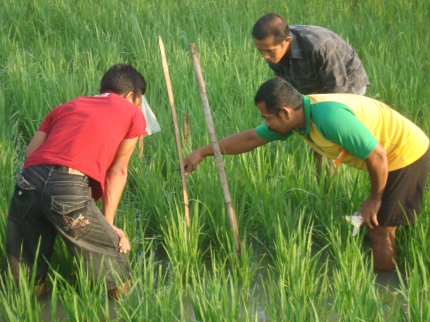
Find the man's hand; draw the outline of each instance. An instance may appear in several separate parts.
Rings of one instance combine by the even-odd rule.
[[[192,172],[196,170],[199,163],[203,161],[204,157],[201,154],[199,149],[194,151],[193,152],[183,159],[185,174],[187,176]]]
[[[361,208],[359,213],[363,218],[363,225],[371,229],[378,226],[379,224],[377,218],[377,214],[381,205],[381,200],[379,199],[375,199],[371,197],[370,197],[364,201]]]
[[[120,253],[126,253],[130,251],[131,249],[130,243],[124,232],[120,229],[112,225],[111,225],[112,227],[119,237],[119,241],[118,250]]]

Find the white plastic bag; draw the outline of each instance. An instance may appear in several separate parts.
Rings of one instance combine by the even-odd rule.
[[[345,216],[345,219],[353,225],[353,231],[352,236],[356,236],[358,233],[359,229],[362,224],[363,220],[363,217],[358,213],[360,212],[355,212],[353,216]]]
[[[142,97],[142,111],[146,120],[146,127],[147,135],[150,135],[157,132],[161,131],[161,129],[159,124],[147,101],[144,95]]]

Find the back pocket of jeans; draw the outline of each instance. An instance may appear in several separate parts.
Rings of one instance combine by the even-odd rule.
[[[20,174],[17,181],[15,186],[15,190],[12,198],[9,210],[9,218],[14,221],[20,224],[22,223],[25,217],[35,202],[35,197],[34,195],[35,191],[35,187],[29,182]]]
[[[68,235],[74,238],[78,238],[85,234],[91,227],[91,212],[85,212],[86,205],[90,202],[90,198],[85,196],[78,196],[60,195],[51,197],[51,209],[54,214],[54,219],[59,229]]]

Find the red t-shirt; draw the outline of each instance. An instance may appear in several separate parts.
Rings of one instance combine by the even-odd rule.
[[[146,122],[142,112],[139,108],[120,96],[112,93],[107,93],[90,97],[83,97],[77,98],[53,109],[45,118],[38,130],[47,133],[46,141],[32,153],[25,163],[24,168],[36,165],[61,165],[81,171],[93,179],[92,189],[93,197],[96,201],[103,195],[106,173],[114,158],[121,142],[125,139],[131,139],[146,134]]]

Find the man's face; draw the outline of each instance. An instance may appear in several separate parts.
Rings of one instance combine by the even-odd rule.
[[[293,128],[292,120],[289,117],[285,110],[281,109],[279,116],[269,113],[267,110],[264,102],[261,102],[257,105],[260,111],[261,116],[264,120],[267,127],[272,131],[279,135],[284,135],[291,131]]]
[[[254,38],[254,43],[259,52],[268,63],[277,64],[288,51],[291,40],[290,36],[281,42],[283,43],[276,45],[274,43],[274,36],[270,36],[267,38],[262,40],[258,40]]]

